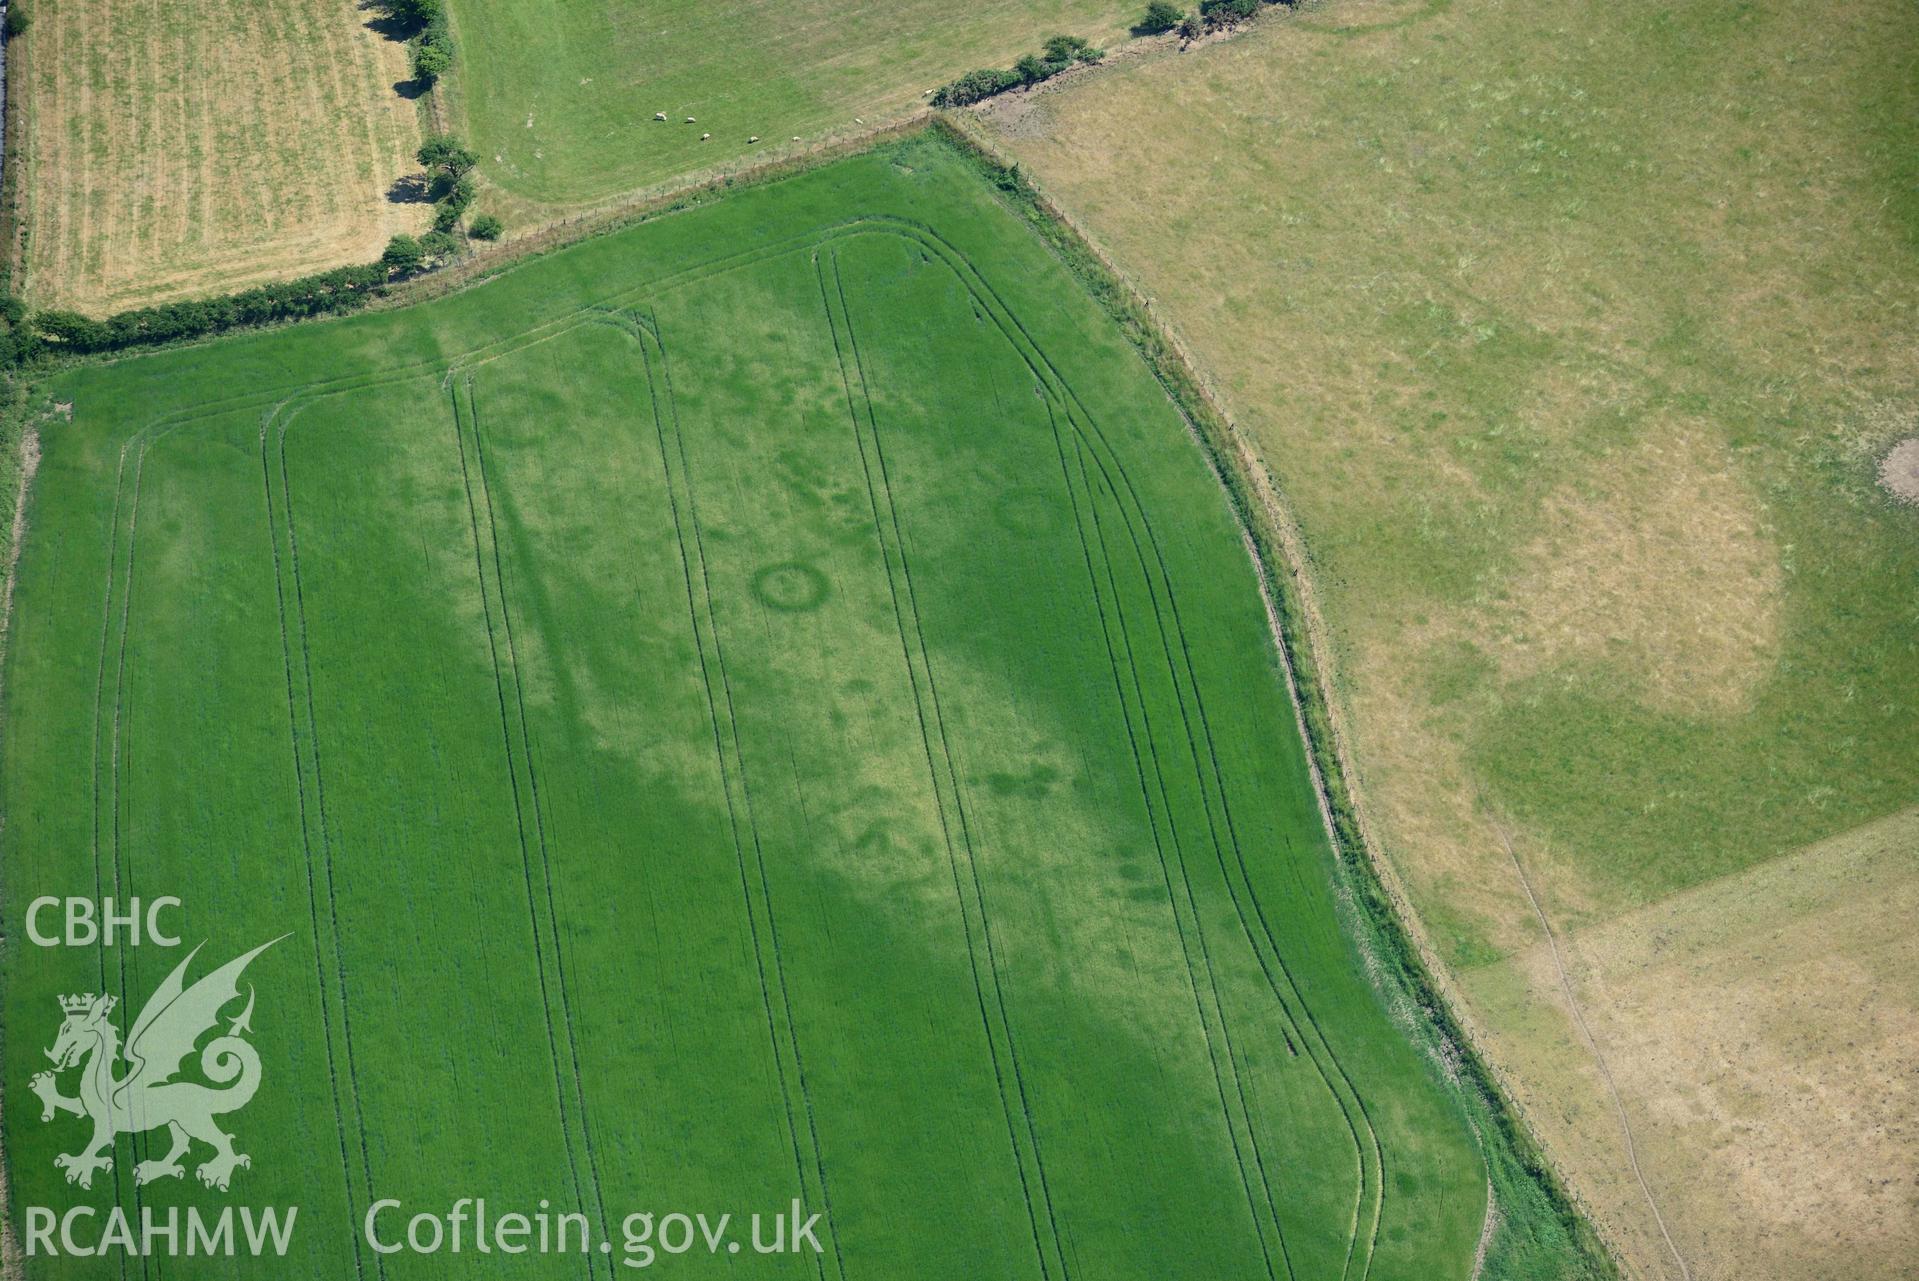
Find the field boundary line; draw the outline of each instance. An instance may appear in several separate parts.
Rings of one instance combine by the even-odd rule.
[[[846,1270],[837,1227],[832,1218],[830,1188],[810,1088],[807,1082],[801,1039],[785,974],[785,963],[745,755],[710,579],[693,473],[679,419],[669,351],[656,313],[649,307],[643,329],[657,349],[671,435],[680,463],[680,477],[700,575],[701,596],[712,641],[745,814],[757,872],[779,999],[814,1158],[814,1168],[827,1218],[836,1271],[844,1281]],[[816,1267],[823,1273],[824,1261],[816,1254]]]
[[[1111,446],[1070,384],[990,283],[962,252],[931,227],[902,218],[876,217],[869,220],[872,226],[848,228],[845,234],[886,232],[905,235],[939,256],[974,297],[993,318],[995,324],[1042,384],[1057,389],[1077,435],[1091,445],[1095,439],[1109,452],[1113,452]],[[1240,915],[1241,925],[1277,997],[1297,1028],[1311,1026],[1314,1036],[1308,1039],[1301,1030],[1302,1038],[1309,1047],[1309,1055],[1324,1074],[1326,1069],[1311,1048],[1318,1041],[1321,1050],[1333,1064],[1333,1072],[1344,1081],[1367,1129],[1372,1130],[1370,1118],[1356,1090],[1292,979],[1290,972],[1248,878],[1247,892],[1255,898],[1255,911],[1274,961],[1305,1016],[1303,1026],[1291,1012],[1265,959],[1267,953],[1259,948],[1258,939],[1244,915],[1244,906],[1231,888],[1231,875],[1227,873],[1228,893]],[[1154,564],[1158,565],[1159,579],[1155,579],[1137,542],[1138,532],[1134,530],[1136,552],[1141,558],[1141,567],[1150,582],[1161,581],[1174,615],[1173,630],[1182,640],[1180,651],[1186,662],[1187,682],[1192,685],[1195,699],[1200,699],[1196,672],[1190,668],[1190,652],[1185,645],[1183,628],[1178,619],[1177,606],[1164,558],[1148,527],[1147,543],[1154,551]],[[1239,851],[1229,808],[1225,808],[1224,779],[1220,773],[1216,749],[1209,751],[1214,788],[1221,792],[1221,801],[1230,839],[1235,846],[1236,860],[1246,876],[1243,853]],[[1205,784],[1206,771],[1199,758],[1198,744],[1188,721],[1187,732],[1202,795],[1211,824],[1211,800]],[[1115,453],[1113,465],[1126,481],[1126,490],[1135,507],[1140,507],[1140,520],[1145,521],[1144,511],[1121,462]],[[1177,661],[1173,658],[1171,640],[1162,635],[1170,664],[1174,665],[1174,681],[1183,709],[1185,696],[1179,685]],[[1126,503],[1108,473],[1107,478],[1124,520],[1132,528],[1131,517],[1126,514]],[[1378,1207],[1383,1205],[1383,1157],[1376,1166],[1380,1174],[1374,1226],[1375,1236],[1378,1228]],[[1205,720],[1202,702],[1198,707],[1202,723],[1200,735],[1211,745],[1211,731]],[[1365,1163],[1363,1150],[1359,1157],[1361,1171],[1360,1206],[1364,1205]],[[1088,428],[1081,428],[1071,414],[1075,405],[1088,420]],[[1346,1109],[1346,1102],[1328,1075],[1327,1084],[1339,1100],[1342,1111]],[[1224,872],[1224,850],[1214,829],[1214,844]],[[1096,447],[1093,453],[1104,474],[1106,467]],[[1349,1112],[1346,1120],[1354,1130],[1355,1144],[1360,1142]],[[1374,1135],[1375,1155],[1379,1157],[1376,1134]],[[1370,1247],[1366,1266],[1370,1266]],[[1155,609],[1159,609],[1155,592]]]
[[[888,141],[926,131],[930,116],[924,111],[910,117],[821,140],[799,152],[736,167],[721,166],[607,198],[605,202],[554,219],[520,235],[508,238],[500,247],[452,265],[390,286],[386,297],[371,304],[369,311],[403,307],[458,291],[516,269],[530,261],[600,235],[694,208],[743,188],[765,185],[817,169],[835,160],[867,152]]]
[[[131,823],[131,803],[123,786],[123,767],[131,752],[132,722],[129,710],[129,638],[132,626],[131,606],[135,595],[140,501],[143,493],[144,471],[151,450],[170,433],[163,433],[143,443],[135,467],[133,502],[129,517],[120,625],[116,648],[112,730],[110,755],[111,835],[114,898],[128,902],[132,880],[131,857],[126,848],[126,832]],[[129,1010],[135,1005],[128,969],[137,970],[137,962],[129,957],[132,948],[117,948],[119,1000]],[[150,1141],[148,1132],[136,1129],[126,1135],[129,1151],[137,1164],[147,1156]],[[132,1183],[132,1199],[136,1214],[144,1207],[147,1197],[137,1176]],[[141,1277],[150,1277],[158,1262],[143,1251],[139,1263]],[[120,1187],[116,1163],[115,1178],[116,1190]],[[127,1266],[123,1256],[123,1276]]]
[[[1481,1281],[1489,1251],[1503,1220],[1498,1205],[1494,1188],[1489,1175],[1486,1188],[1487,1203],[1474,1253],[1473,1265],[1467,1281]]]
[[[931,227],[910,219],[890,216],[874,216],[836,229],[840,235],[867,234],[890,231],[894,234],[903,234],[918,241],[926,248],[941,256],[974,294],[976,298],[988,304],[987,309],[994,314],[995,322],[1026,358],[1035,375],[1044,382],[1059,386],[1065,404],[1069,407],[1077,405],[1084,415],[1087,411],[1064,377],[1020,323],[992,286],[963,253]],[[1323,1047],[1334,1065],[1334,1070],[1346,1083],[1348,1089],[1354,1092],[1354,1100],[1369,1131],[1373,1128],[1363,1103],[1329,1044]],[[1264,917],[1263,909],[1256,900],[1255,907],[1269,948],[1274,951],[1274,958],[1287,977],[1289,986],[1293,986],[1282,955],[1278,952],[1277,941]],[[1382,1154],[1379,1183],[1380,1199],[1376,1204],[1374,1231],[1375,1240],[1378,1227],[1377,1216],[1383,1206],[1383,1158]],[[1126,489],[1136,506],[1139,501],[1123,466],[1115,456],[1114,464],[1126,480]],[[1162,554],[1148,532],[1148,542],[1154,549],[1155,559],[1159,565],[1162,578],[1168,574]],[[1169,605],[1175,612],[1174,631],[1183,637],[1184,633],[1177,617],[1177,604],[1170,596],[1170,579],[1167,585]],[[1215,750],[1211,756],[1214,772],[1214,786],[1223,790],[1224,784],[1223,777],[1218,775],[1218,758]],[[1323,1036],[1309,1010],[1306,1010],[1306,1022],[1314,1028],[1315,1039],[1323,1041]],[[1095,424],[1091,427],[1092,434],[1110,451],[1110,446]],[[1340,836],[1336,828],[1328,831],[1329,839],[1334,842],[1335,853],[1339,848]],[[1188,669],[1188,682],[1193,683],[1195,698],[1199,697],[1196,673]],[[1211,743],[1210,730],[1202,723],[1202,735]],[[1329,816],[1331,812],[1322,797],[1322,816]],[[963,135],[955,135],[955,139],[964,149],[965,141]],[[1225,814],[1230,833],[1232,821],[1229,809]],[[1235,491],[1226,486],[1226,496],[1231,500]],[[1265,953],[1254,943],[1255,953],[1263,958]],[[1190,664],[1190,655],[1182,642],[1182,651]],[[1310,766],[1311,740],[1309,736],[1307,741]],[[1295,686],[1295,699],[1296,715],[1299,703]],[[1242,854],[1239,860],[1244,875],[1244,862]],[[1202,705],[1199,712],[1204,723],[1204,713]],[[1121,500],[1121,509],[1124,514],[1125,502]],[[1210,459],[1210,455],[1203,450],[1202,454]],[[1214,474],[1218,479],[1221,474],[1216,470]],[[1094,452],[1096,460],[1099,456],[1097,449]],[[1301,997],[1302,1010],[1306,1005]],[[1115,488],[1115,499],[1120,496]],[[1248,892],[1252,892],[1249,879]],[[1371,1267],[1369,1255],[1367,1266]],[[1315,774],[1315,783],[1320,781]],[[1176,407],[1183,409],[1176,401]],[[1364,1169],[1363,1154],[1361,1164]],[[1197,757],[1197,744],[1194,749]],[[1267,977],[1272,981],[1270,972]],[[1376,1134],[1373,1141],[1377,1143]]]
[[[327,883],[335,978],[340,1001],[342,1042],[348,1067],[348,1082],[358,1124],[363,1176],[369,1205],[375,1195],[362,1101],[352,1037],[348,979],[339,924],[336,875],[324,783],[324,767],[321,752],[311,650],[297,540],[297,525],[285,438],[297,416],[313,402],[303,398],[293,411],[281,415],[274,426],[274,447],[281,483],[282,512],[287,543],[287,565],[293,577],[294,622],[300,644],[300,683],[306,714],[308,752],[311,758],[312,783]],[[377,1275],[386,1278],[384,1255],[375,1259]],[[325,394],[344,394],[365,388],[353,387],[333,390]]]
[[[5,685],[12,599],[21,547],[28,523],[26,510],[40,456],[37,428],[31,420],[22,427],[20,473],[13,512],[4,576],[4,586],[0,586],[0,725],[5,725]],[[0,1143],[0,1281],[21,1281],[23,1265],[19,1244],[13,1230],[11,1190],[4,1145]],[[0,1136],[4,1135],[5,1104],[0,1101]],[[0,1045],[4,1044],[4,1030],[0,1028]]]
[[[1684,1281],[1692,1281],[1692,1274],[1672,1235],[1640,1165],[1632,1127],[1609,1065],[1578,1001],[1573,982],[1565,964],[1558,938],[1536,893],[1504,822],[1481,795],[1478,799],[1494,825],[1538,922],[1547,945],[1556,976],[1577,1029],[1602,1077],[1621,1133],[1629,1167],[1636,1182]]]
[[[1139,518],[1138,526],[1098,450],[1087,443],[1129,536],[1151,599],[1154,617],[1193,766],[1208,831],[1226,891],[1247,942],[1285,1016],[1294,1027],[1345,1120],[1354,1144],[1358,1172],[1351,1235],[1341,1277],[1348,1277],[1357,1254],[1369,1183],[1373,1184],[1373,1218],[1362,1274],[1369,1270],[1384,1200],[1384,1155],[1361,1096],[1331,1046],[1293,976],[1264,913],[1227,805],[1225,784],[1171,585],[1171,576],[1138,498],[1115,453],[1112,467],[1120,472]],[[1216,790],[1227,835],[1222,842],[1213,814],[1212,795]],[[1225,855],[1229,845],[1245,891],[1237,889]],[[1172,617],[1170,633],[1158,596],[1163,588]],[[1332,1080],[1337,1075],[1352,1098],[1351,1105]],[[1149,546],[1159,572],[1157,581],[1145,554]],[[1365,1154],[1369,1143],[1375,1160],[1370,1178]],[[1211,762],[1212,788],[1207,789],[1207,762]],[[1253,902],[1253,919],[1246,917],[1246,900]],[[1112,451],[1095,424],[1090,430]],[[1192,689],[1192,711],[1188,710],[1186,688]],[[1206,744],[1206,760],[1201,760],[1200,743]],[[1200,720],[1196,738],[1193,723],[1195,713]],[[1268,946],[1263,951],[1258,943],[1262,933]],[[1073,424],[1079,438],[1086,441],[1086,434]],[[1364,1142],[1359,1135],[1362,1124],[1368,1133]],[[1179,639],[1178,656],[1174,651],[1173,638]]]
[[[554,887],[555,875],[546,835],[544,810],[538,782],[534,748],[526,713],[522,667],[513,628],[485,450],[483,429],[477,399],[475,374],[466,373],[467,408],[481,490],[486,509],[488,538],[492,547],[495,589],[506,636],[519,729],[519,739],[527,773],[547,906],[547,926],[553,942],[556,975],[574,1079],[575,1100],[595,1196],[603,1227],[607,1221],[602,1181],[594,1145],[567,980],[564,945],[560,932]]]
[[[1074,423],[1076,433],[1090,445],[1095,437],[1109,452],[1111,447],[1095,423],[1090,426],[1091,436],[1072,417],[1072,406],[1078,406],[1082,414],[1088,413],[1068,382],[992,286],[963,253],[930,227],[912,220],[896,217],[877,216],[863,221],[866,225],[853,225],[839,229],[839,235],[872,234],[888,234],[901,235],[939,256],[987,313],[991,314],[995,324],[1042,384],[1056,389],[1068,411],[1069,421]],[[1231,887],[1231,877],[1225,866],[1225,851],[1214,828],[1214,841],[1217,855],[1227,876],[1228,893],[1240,915],[1241,926],[1277,998],[1309,1048],[1309,1056],[1320,1070],[1346,1117],[1359,1153],[1360,1181],[1355,1217],[1356,1224],[1364,1207],[1367,1178],[1364,1150],[1345,1097],[1341,1095],[1318,1055],[1323,1052],[1333,1064],[1332,1074],[1339,1076],[1353,1096],[1353,1103],[1368,1131],[1372,1130],[1370,1118],[1355,1088],[1323,1035],[1292,978],[1283,956],[1257,902],[1255,906],[1267,944],[1266,951],[1260,948],[1258,938],[1244,914],[1244,906]],[[1182,636],[1181,651],[1190,665],[1190,655],[1183,644],[1183,632],[1178,621],[1176,604],[1171,602],[1169,573],[1160,550],[1148,531],[1148,543],[1154,548],[1154,560],[1169,597],[1169,603],[1175,611],[1174,631]],[[1187,732],[1202,795],[1211,824],[1211,800],[1206,784],[1206,771],[1199,758],[1198,743],[1188,722]],[[1273,951],[1273,959],[1305,1015],[1303,1024],[1292,1012],[1266,959],[1267,949]],[[1379,1210],[1383,1205],[1383,1161],[1380,1157],[1376,1135],[1372,1135],[1379,1174],[1373,1229],[1376,1238]],[[1170,664],[1174,664],[1174,683],[1184,709],[1186,695],[1180,688],[1177,665],[1172,656],[1172,640],[1162,636]],[[1210,757],[1213,763],[1213,787],[1224,790],[1224,780],[1219,771],[1216,749]],[[1126,503],[1120,496],[1117,486],[1112,487],[1123,517],[1131,528],[1131,518],[1126,515]],[[1141,566],[1150,583],[1156,580],[1136,542],[1136,554],[1141,557]],[[1187,670],[1188,682],[1194,684],[1194,696],[1198,697],[1196,673]],[[1137,506],[1139,501],[1127,479],[1127,493]],[[1202,724],[1201,736],[1211,743],[1210,728]],[[1236,842],[1231,827],[1230,811],[1225,814],[1230,838]],[[1243,853],[1235,853],[1244,876],[1245,870]],[[1093,455],[1105,472],[1105,464],[1096,448]],[[1114,464],[1124,477],[1124,468],[1115,455]],[[1314,1035],[1307,1039],[1303,1029],[1311,1026]],[[1320,1053],[1314,1053],[1312,1048],[1317,1041]],[[1370,1266],[1370,1239],[1366,1266]],[[1247,891],[1253,893],[1249,879]],[[1155,592],[1155,610],[1159,606]]]
[[[11,622],[13,597],[20,550],[28,525],[27,509],[32,481],[37,471],[41,453],[37,426],[30,421],[23,426],[19,449],[20,466],[10,527],[4,578],[0,582],[0,659],[4,659]],[[0,663],[0,691],[4,690],[4,665]],[[0,716],[4,716],[4,709],[0,707]]]
[[[95,888],[104,896],[100,809],[105,803],[111,817],[106,826],[111,854],[113,897],[125,901],[123,879],[121,762],[124,743],[122,729],[126,687],[127,645],[136,560],[139,510],[146,459],[154,441],[168,433],[141,440],[135,461],[119,596],[119,627],[116,635],[112,630],[114,561],[109,560],[109,613],[104,627],[95,707],[94,840]],[[99,741],[105,696],[105,678],[109,647],[113,652],[114,676],[111,727],[105,746],[107,766],[104,793],[97,761],[102,745]],[[126,948],[120,948],[116,957],[117,995],[122,1005],[130,1008]],[[126,1200],[119,1161],[111,1162],[116,1205]],[[113,991],[109,983],[106,948],[101,947],[99,960],[102,993]],[[138,1159],[144,1145],[142,1133],[136,1131],[127,1135],[129,1152]],[[132,1188],[132,1203],[137,1214],[144,1199],[137,1181]],[[123,1281],[129,1271],[125,1252],[118,1262]],[[142,1253],[140,1267],[142,1278],[149,1274],[149,1261]]]
[[[1005,156],[976,122],[948,114],[936,117],[932,127],[1008,192],[1001,200],[1095,296],[1103,310],[1115,320],[1181,414],[1219,481],[1246,535],[1308,756],[1322,812],[1342,861],[1357,872],[1351,885],[1357,922],[1389,947],[1390,979],[1418,1013],[1423,1047],[1484,1111],[1468,1108],[1470,1124],[1484,1147],[1499,1149],[1538,1188],[1587,1261],[1615,1275],[1620,1267],[1613,1249],[1595,1233],[1582,1200],[1532,1132],[1530,1120],[1480,1039],[1477,1025],[1412,906],[1408,891],[1372,826],[1363,784],[1350,755],[1350,734],[1330,670],[1334,648],[1319,605],[1309,552],[1277,483],[1237,426],[1201,363],[1150,297],[1084,227]],[[1362,950],[1374,946],[1361,935]]]
[[[140,484],[148,447],[181,423],[160,428],[157,422],[123,439],[117,454],[114,493],[106,534],[108,551],[99,648],[91,718],[89,758],[90,826],[90,852],[96,900],[105,898],[105,884],[102,851],[102,809],[111,793],[111,825],[116,897],[119,891],[120,871],[118,787],[121,701],[124,686],[125,642]],[[110,734],[103,734],[108,651],[116,653],[114,718]],[[97,959],[101,993],[111,992],[104,947]],[[111,1164],[116,1205],[123,1199],[119,1162]],[[126,566],[120,573],[122,510],[126,508]],[[125,956],[119,958],[119,997],[124,1005],[126,996]],[[130,501],[127,492],[127,462],[130,451],[136,460]],[[114,639],[114,600],[121,600],[119,640]],[[118,1262],[123,1281],[128,1271],[124,1252]],[[131,1135],[128,1143],[137,1153],[138,1135]],[[134,1203],[137,1209],[141,1198],[136,1185]],[[107,752],[106,769],[102,768],[102,748]]]

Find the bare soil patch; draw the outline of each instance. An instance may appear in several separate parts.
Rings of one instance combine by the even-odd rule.
[[[1879,470],[1879,483],[1898,500],[1906,504],[1919,505],[1919,435],[1898,442],[1882,459]]]

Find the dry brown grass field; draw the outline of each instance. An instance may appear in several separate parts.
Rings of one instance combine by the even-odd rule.
[[[1913,1192],[1919,1136],[1901,1120],[1919,1004],[1896,904],[1909,898],[1919,841],[1893,818],[1919,803],[1918,515],[1878,486],[1881,458],[1919,427],[1919,26],[1901,1],[1557,4],[1544,0],[1346,0],[1267,16],[1240,38],[1118,66],[990,109],[988,129],[1152,298],[1273,473],[1304,533],[1362,802],[1466,1011],[1569,1179],[1631,1271],[1648,1277],[1897,1277],[1919,1251]],[[1514,856],[1559,939],[1568,977],[1558,980]],[[1825,842],[1884,839],[1870,878]],[[1590,1042],[1569,1014],[1567,986],[1584,1011]],[[1646,1186],[1628,1164],[1624,1112]]]
[[[1694,1277],[1910,1277],[1919,1213],[1919,1023],[1912,1015],[1919,984],[1919,809],[1687,891],[1558,940],[1579,1001],[1631,1118],[1648,1181],[1679,1223]],[[1497,1054],[1513,1066],[1528,1114],[1604,1188],[1598,1204],[1634,1206],[1642,1196],[1618,1162],[1604,1087],[1591,1056],[1559,1014],[1564,1000],[1547,947],[1538,943],[1500,962],[1466,972],[1462,982],[1494,1031]],[[1665,1247],[1634,1212],[1607,1225],[1632,1242],[1631,1256],[1657,1260]]]
[[[22,174],[22,288],[31,303],[103,314],[125,307],[232,289],[376,258],[388,235],[423,224],[419,207],[388,202],[390,184],[412,169],[420,132],[417,108],[394,89],[407,76],[404,48],[365,27],[368,15],[349,0],[256,0],[240,5],[129,3],[125,0],[38,0],[29,32],[9,50],[9,70],[21,79],[12,101],[19,112]]]

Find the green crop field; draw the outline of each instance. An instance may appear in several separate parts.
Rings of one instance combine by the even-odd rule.
[[[847,1278],[1467,1278],[1481,1232],[1488,1179],[1463,1106],[1373,985],[1352,936],[1254,572],[1226,499],[1166,398],[1108,318],[951,149],[923,136],[539,259],[435,303],[66,372],[50,388],[72,418],[47,425],[18,586],[4,710],[5,1055],[10,1083],[44,1066],[66,992],[119,993],[126,1024],[182,951],[21,946],[27,896],[180,897],[186,943],[208,940],[196,974],[284,934],[247,972],[264,1081],[253,1105],[225,1119],[251,1160],[225,1198],[187,1178],[134,1183],[160,1136],[123,1139],[88,1191],[67,1186],[54,1166],[85,1128],[9,1094],[4,1135],[16,1238],[23,1206],[300,1205],[288,1261],[28,1259],[29,1278],[619,1276],[621,1256],[378,1255],[357,1230],[375,1200],[442,1215],[461,1196],[507,1211],[581,1212],[614,1240],[627,1213],[822,1210],[822,1254],[679,1258],[684,1272]]]
[[[1265,17],[1242,38],[1097,73],[996,114],[1006,150],[1162,307],[1289,499],[1311,560],[1363,810],[1540,1138],[1635,1276],[1908,1279],[1919,1251],[1913,1132],[1884,1064],[1915,1059],[1919,1024],[1908,931],[1873,928],[1906,901],[1887,884],[1857,884],[1843,927],[1781,950],[1836,861],[1919,807],[1919,515],[1880,485],[1881,459],[1919,427],[1919,28],[1906,0],[1811,6],[1778,0],[1634,0],[1570,6],[1550,0],[1347,0]],[[1664,920],[1665,902],[1736,882],[1774,914],[1722,914],[1722,930],[1623,954],[1612,934]],[[1622,1103],[1617,1113],[1557,977],[1529,968],[1544,944],[1532,893],[1551,921]],[[1723,990],[1779,950],[1784,978]],[[1775,863],[1803,877],[1789,893],[1764,868]],[[1919,859],[1907,844],[1903,884],[1919,886]]]
[[[606,0],[550,0],[506,5],[475,0],[452,0],[460,65],[444,83],[492,182],[534,204],[575,204],[768,152],[798,136],[807,141],[897,117],[926,104],[923,92],[978,66],[1009,64],[1053,33],[1069,31],[1103,43],[1118,40],[1141,6],[1111,0],[996,0],[960,7],[929,0],[877,5],[815,1],[750,7],[656,0],[643,6]]]

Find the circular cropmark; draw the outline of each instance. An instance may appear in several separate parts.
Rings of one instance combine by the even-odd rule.
[[[828,595],[830,585],[825,575],[816,568],[802,561],[787,561],[763,567],[753,575],[752,590],[757,599],[769,607],[784,612],[804,612],[818,607]]]
[[[996,501],[993,509],[996,522],[1009,531],[1023,536],[1034,537],[1057,533],[1064,527],[1067,515],[1062,505],[1047,491],[1037,487],[1022,486],[1006,490]]]

